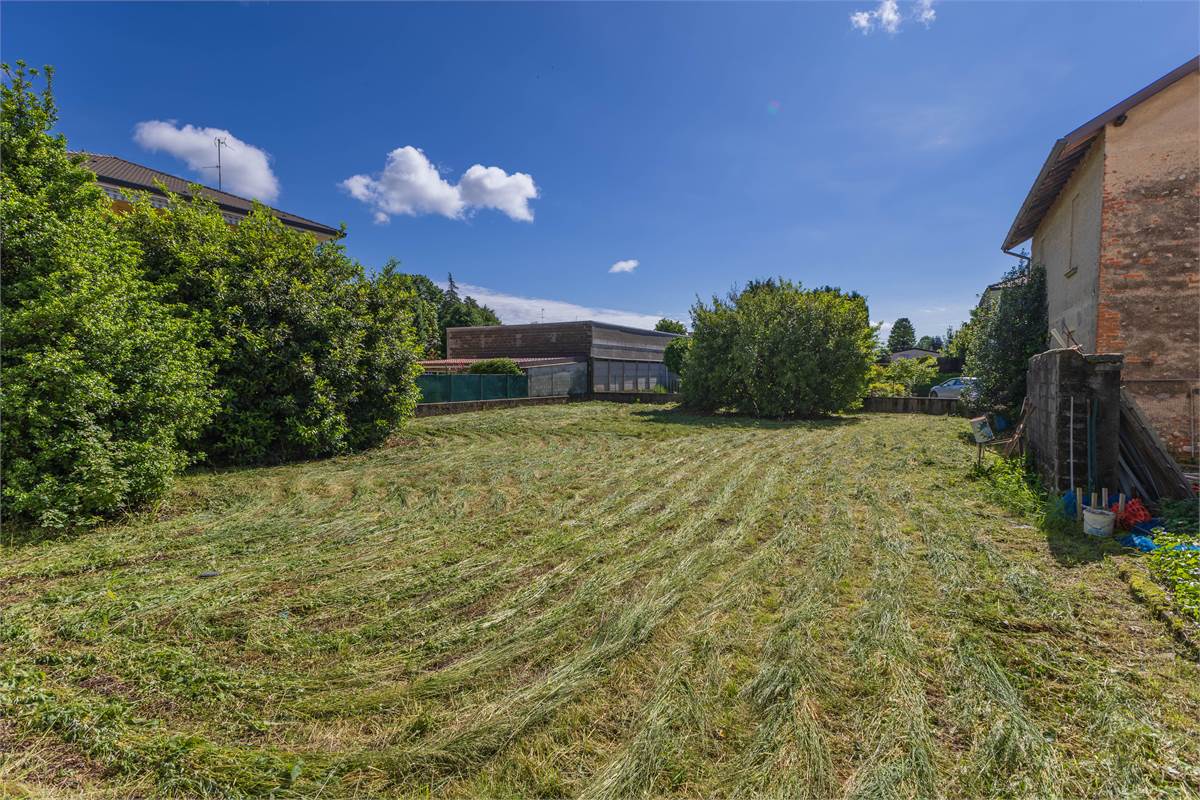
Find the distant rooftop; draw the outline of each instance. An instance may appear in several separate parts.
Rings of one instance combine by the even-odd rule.
[[[86,158],[85,165],[94,172],[102,183],[138,191],[146,191],[162,197],[163,192],[155,183],[162,183],[170,192],[189,198],[193,196],[192,188],[195,182],[157,170],[112,155],[78,152]],[[205,198],[213,201],[224,211],[243,216],[249,213],[253,204],[252,200],[219,190],[201,186],[200,193]],[[267,206],[276,217],[289,226],[311,232],[324,237],[335,237],[340,235],[340,230],[272,207]]]
[[[452,328],[452,330],[466,330],[495,328],[502,327],[506,329],[546,329],[553,326],[591,326],[634,333],[674,338],[678,338],[685,335],[680,334],[593,320],[577,320],[573,321],[565,321],[534,323],[524,323],[504,324],[500,326],[491,325],[479,326],[467,326]]]

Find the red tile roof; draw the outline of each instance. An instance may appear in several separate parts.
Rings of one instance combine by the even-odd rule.
[[[493,359],[471,358],[464,358],[460,359],[444,359],[426,360],[418,362],[429,372],[450,372],[464,370],[477,361]],[[580,360],[562,356],[550,356],[546,357],[517,357],[512,359],[522,369],[533,367],[575,363]]]

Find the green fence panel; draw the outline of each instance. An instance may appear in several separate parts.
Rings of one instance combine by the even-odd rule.
[[[475,374],[453,374],[451,378],[451,393],[450,401],[455,402],[463,402],[478,401],[481,397],[481,375]]]
[[[417,377],[417,385],[421,392],[420,403],[438,403],[450,401],[451,376],[444,374],[423,374]]]
[[[417,384],[421,392],[421,403],[465,402],[514,398],[523,398],[528,396],[528,379],[526,375],[435,374],[427,374],[418,375]]]
[[[481,381],[481,400],[489,400],[504,399],[508,397],[508,383],[506,375],[498,374],[484,374],[480,375]]]

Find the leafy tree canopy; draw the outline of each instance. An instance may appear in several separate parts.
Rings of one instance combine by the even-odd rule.
[[[667,318],[662,318],[655,325],[654,330],[656,331],[680,334],[687,334],[686,326],[681,322]]]

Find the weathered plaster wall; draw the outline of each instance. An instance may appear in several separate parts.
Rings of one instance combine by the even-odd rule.
[[[1200,384],[1200,74],[1193,73],[1129,111],[1123,125],[1110,124],[1105,131],[1105,149],[1096,351],[1125,354],[1123,381],[1177,459],[1195,460]]]
[[[1068,330],[1085,352],[1096,352],[1097,294],[1099,271],[1102,197],[1104,170],[1104,134],[1091,144],[1089,151],[1042,221],[1033,239],[1032,262],[1046,267],[1049,326],[1053,330]]]

